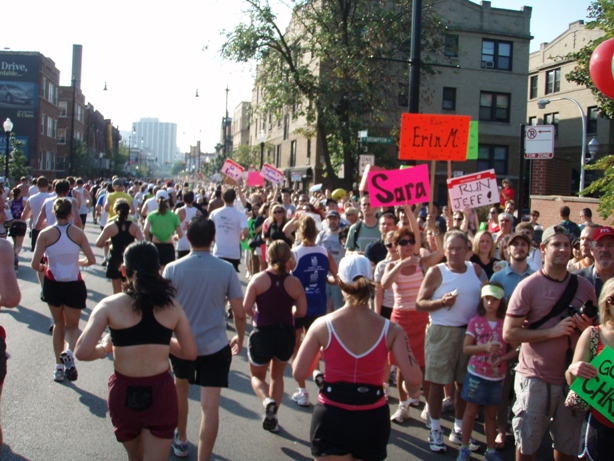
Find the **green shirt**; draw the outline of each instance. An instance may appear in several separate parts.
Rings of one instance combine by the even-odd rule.
[[[176,228],[181,224],[178,216],[173,212],[168,209],[164,215],[159,213],[159,209],[148,214],[147,219],[151,223],[150,231],[156,238],[158,241],[164,243],[168,241],[175,231]]]

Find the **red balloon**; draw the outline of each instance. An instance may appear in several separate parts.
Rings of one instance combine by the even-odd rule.
[[[591,56],[589,68],[590,75],[595,85],[601,93],[610,98],[614,99],[614,84],[613,67],[614,45],[614,37],[603,42],[595,48]]]

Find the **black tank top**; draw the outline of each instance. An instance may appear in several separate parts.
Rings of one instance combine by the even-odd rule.
[[[129,221],[125,221],[125,230],[123,230],[117,221],[116,224],[118,228],[118,232],[115,236],[111,237],[112,245],[110,251],[112,259],[123,259],[123,254],[127,246],[134,242],[135,237],[130,234],[129,230],[132,223]]]
[[[153,309],[149,308],[142,311],[142,318],[140,322],[131,327],[123,329],[115,329],[109,328],[113,345],[117,347],[121,347],[150,344],[169,345],[173,332],[159,323],[154,317]]]

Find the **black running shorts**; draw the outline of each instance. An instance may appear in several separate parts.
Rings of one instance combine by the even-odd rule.
[[[232,357],[231,347],[227,345],[219,351],[210,355],[198,356],[195,361],[183,360],[170,354],[171,365],[176,378],[187,379],[190,384],[196,384],[205,387],[213,387],[228,388],[228,378]]]
[[[256,366],[260,366],[268,364],[274,357],[283,362],[288,362],[294,352],[296,336],[294,327],[293,325],[277,324],[260,327],[254,327],[249,337],[248,344],[248,357],[251,363]]]
[[[64,306],[77,309],[82,309],[86,308],[87,290],[83,280],[63,282],[53,280],[43,277],[43,296],[46,302],[51,306],[57,307]]]

